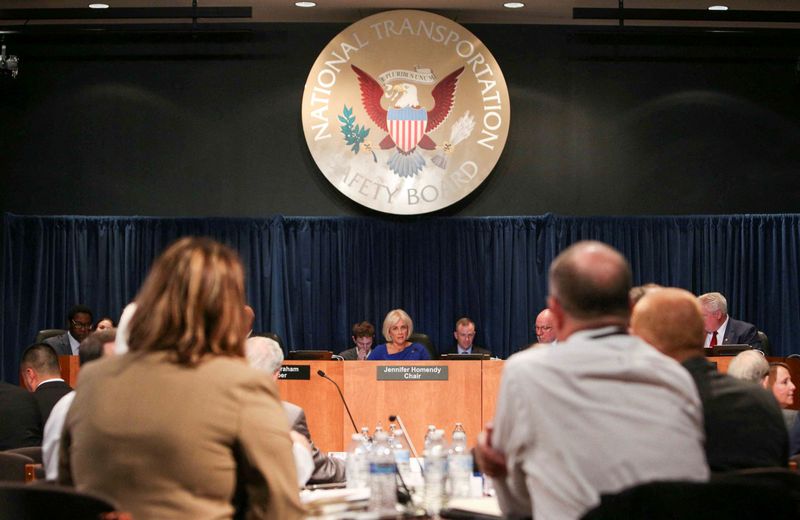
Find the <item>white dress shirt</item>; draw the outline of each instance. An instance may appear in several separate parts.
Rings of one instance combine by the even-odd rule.
[[[728,323],[730,318],[727,316],[725,321],[717,330],[717,345],[723,344],[723,342]],[[712,332],[707,333],[704,345],[705,348],[710,348],[710,342],[714,333]]]
[[[74,338],[70,332],[67,333],[72,355],[78,355],[80,342],[75,338]]]
[[[47,480],[56,480],[58,471],[59,451],[60,441],[65,420],[68,411],[75,397],[75,392],[72,391],[62,397],[54,406],[44,427],[42,447],[43,463]]]
[[[656,480],[707,480],[709,473],[703,446],[704,438],[701,406],[695,385],[688,372],[674,360],[661,354],[638,338],[623,333],[615,327],[576,332],[556,348],[547,345],[515,354],[505,364],[495,418],[494,446],[507,456],[508,477],[494,481],[500,506],[505,516],[532,516],[537,520],[562,520],[579,518],[598,503],[601,493],[615,493],[638,483]]]

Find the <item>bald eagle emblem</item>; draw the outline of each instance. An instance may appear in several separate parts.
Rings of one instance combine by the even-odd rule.
[[[417,86],[407,82],[400,82],[384,87],[367,73],[355,66],[350,66],[357,76],[360,88],[362,105],[372,121],[387,134],[379,143],[380,150],[395,150],[386,165],[399,177],[414,177],[427,164],[419,149],[433,151],[438,146],[428,134],[437,129],[449,115],[453,107],[457,82],[465,67],[453,71],[436,84],[431,92],[434,102],[432,109],[428,110],[419,103]],[[384,98],[389,99],[390,108],[384,109],[381,103]]]

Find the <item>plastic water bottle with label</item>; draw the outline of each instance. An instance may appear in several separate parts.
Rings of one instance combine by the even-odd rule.
[[[462,428],[461,432],[457,430],[453,432],[451,447],[449,451],[448,466],[449,486],[450,496],[455,497],[467,497],[471,496],[471,482],[473,471],[473,457],[467,448],[466,439],[466,435]]]
[[[346,482],[347,488],[356,488],[367,487],[369,483],[369,450],[364,439],[361,434],[353,433],[351,439],[348,449],[348,453],[346,461]]]
[[[445,503],[446,496],[447,464],[447,450],[444,439],[444,430],[435,430],[431,435],[425,450],[424,495],[424,505],[426,512],[430,515],[438,515]]]
[[[394,515],[397,511],[396,461],[388,442],[388,437],[385,432],[381,431],[375,434],[373,446],[369,458],[369,479],[370,495],[368,504],[369,510],[380,515]]]

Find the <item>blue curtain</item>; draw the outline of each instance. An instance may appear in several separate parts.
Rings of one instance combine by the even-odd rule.
[[[732,316],[755,323],[769,335],[776,356],[800,351],[793,341],[800,336],[800,215],[750,215],[722,216],[583,218],[548,215],[531,217],[421,218],[397,221],[366,218],[334,218],[273,217],[256,219],[105,217],[48,217],[7,215],[3,216],[2,307],[0,333],[2,380],[16,381],[19,356],[41,328],[64,327],[66,310],[75,303],[89,304],[97,316],[107,314],[118,317],[125,304],[133,299],[154,258],[172,241],[184,235],[208,235],[237,249],[247,269],[247,298],[256,311],[256,330],[278,332],[291,349],[325,348],[337,351],[348,345],[351,324],[366,319],[380,328],[386,311],[401,306],[413,317],[416,330],[429,334],[440,351],[453,345],[453,323],[466,314],[477,322],[477,342],[504,358],[534,339],[533,318],[545,304],[547,270],[552,259],[569,244],[580,239],[597,239],[614,245],[632,262],[635,284],[650,282],[682,287],[696,293],[718,290],[727,296]]]

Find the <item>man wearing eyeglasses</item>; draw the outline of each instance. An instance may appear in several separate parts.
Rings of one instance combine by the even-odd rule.
[[[86,305],[75,305],[69,310],[67,324],[69,329],[65,334],[46,339],[44,342],[52,347],[58,355],[78,355],[79,346],[82,341],[90,334],[93,321],[92,311]]]
[[[535,332],[538,344],[557,343],[557,331],[553,314],[551,310],[546,308],[537,315],[535,322]]]

